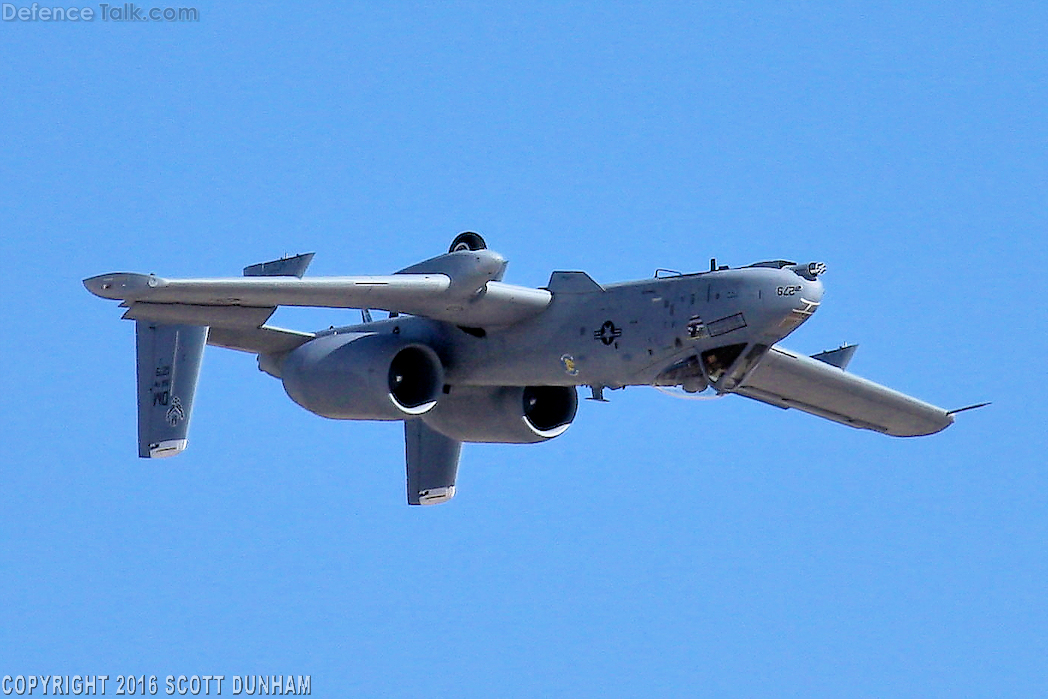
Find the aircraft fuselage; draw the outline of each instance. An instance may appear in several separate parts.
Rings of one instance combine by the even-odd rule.
[[[823,287],[818,278],[808,279],[787,268],[749,267],[618,283],[604,288],[579,284],[557,289],[555,274],[550,283],[554,298],[546,310],[538,316],[506,328],[483,331],[419,317],[406,316],[319,332],[318,337],[335,334],[354,336],[359,332],[394,333],[405,339],[428,343],[441,357],[449,384],[500,386],[505,385],[621,386],[657,384],[666,367],[697,354],[709,358],[709,369],[717,370],[717,362],[729,365],[745,353],[751,366],[766,349],[790,333],[812,314],[822,299]],[[734,354],[710,358],[709,353],[724,347],[739,348]],[[746,350],[757,347],[751,357]]]

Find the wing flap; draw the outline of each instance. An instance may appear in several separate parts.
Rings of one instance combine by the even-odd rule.
[[[792,408],[857,428],[872,430],[895,436],[916,436],[937,433],[952,424],[953,418],[946,410],[842,370],[836,366],[778,347],[773,347],[734,392],[782,408]]]

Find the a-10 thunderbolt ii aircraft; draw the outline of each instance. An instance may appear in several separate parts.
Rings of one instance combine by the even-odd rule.
[[[508,262],[472,231],[455,237],[449,252],[385,276],[304,278],[312,253],[246,267],[242,278],[168,279],[146,274],[109,273],[84,280],[86,288],[100,297],[122,301],[125,319],[136,320],[139,456],[158,459],[184,451],[204,345],[208,344],[257,354],[259,369],[281,380],[289,397],[311,413],[339,420],[404,420],[408,503],[433,505],[453,498],[462,442],[537,443],[562,435],[576,417],[578,386],[589,386],[594,399],[603,400],[603,390],[633,386],[680,386],[684,391],[742,395],[782,408],[793,408],[848,425],[896,436],[929,435],[950,426],[955,414],[846,372],[855,345],[807,357],[776,345],[814,314],[823,298],[822,262],[765,261],[737,269],[711,264],[709,271],[690,274],[657,272],[654,278],[603,286],[579,270],[553,272],[546,288],[526,288],[501,282]],[[281,305],[362,309],[363,323],[309,333],[270,327],[264,323]],[[389,311],[389,319],[372,320],[369,308]]]

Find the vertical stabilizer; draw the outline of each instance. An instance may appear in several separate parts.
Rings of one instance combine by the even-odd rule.
[[[208,331],[207,327],[184,325],[166,325],[136,320],[138,420],[139,456],[143,458],[159,458],[177,455],[186,448],[188,430],[196,387]]]
[[[454,497],[456,480],[461,449],[461,442],[450,438],[430,428],[421,419],[405,420],[406,467],[407,477],[407,497],[410,505],[430,505],[445,502]]]

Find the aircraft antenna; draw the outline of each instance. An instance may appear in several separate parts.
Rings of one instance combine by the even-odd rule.
[[[947,415],[954,415],[963,412],[980,408],[985,407],[991,404],[991,402],[984,402],[982,403],[976,404],[960,408],[947,411]]]

